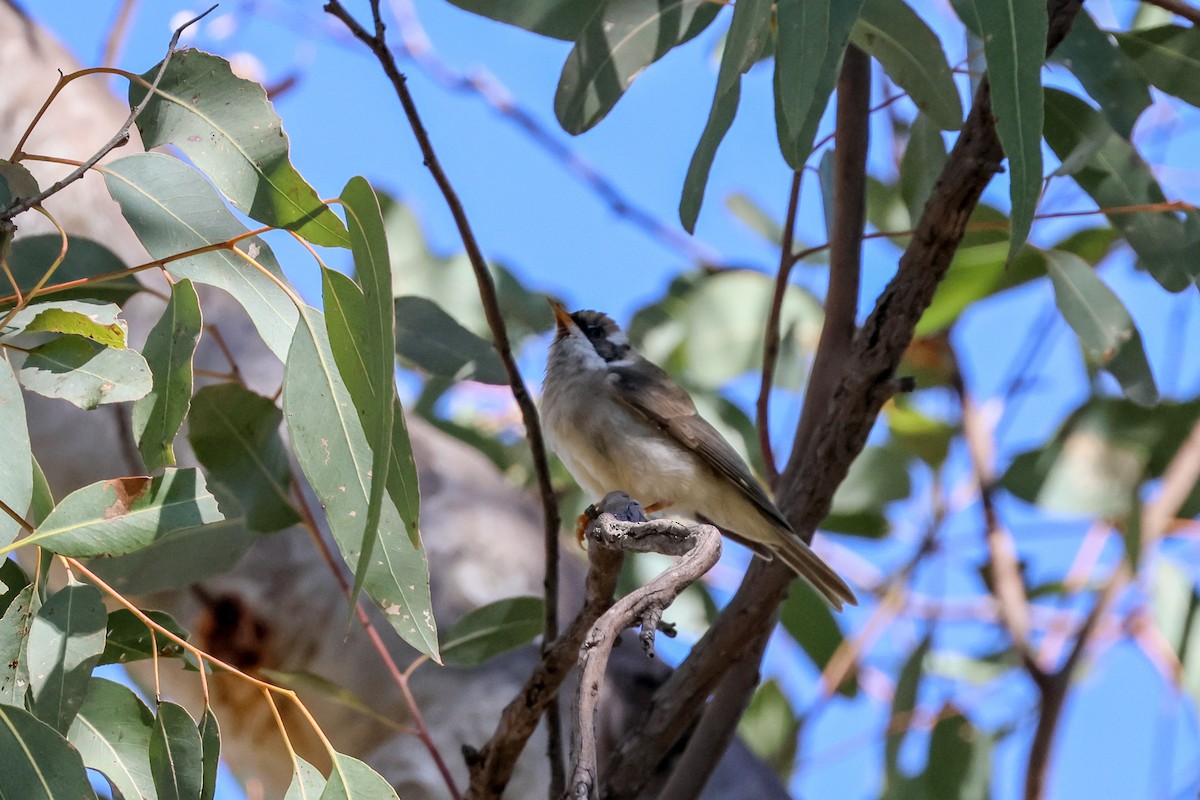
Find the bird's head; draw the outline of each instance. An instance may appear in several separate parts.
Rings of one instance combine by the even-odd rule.
[[[552,358],[572,359],[594,369],[603,367],[614,362],[627,361],[633,354],[627,336],[613,320],[602,312],[591,310],[568,312],[562,304],[551,298],[550,302],[556,318],[556,335],[551,348]]]

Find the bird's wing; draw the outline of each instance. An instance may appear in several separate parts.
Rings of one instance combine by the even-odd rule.
[[[630,367],[612,367],[612,381],[619,399],[649,423],[665,431],[684,447],[695,453],[719,475],[729,480],[766,516],[785,530],[792,529],[743,460],[715,428],[698,414],[691,397],[671,380],[667,373],[647,360]]]

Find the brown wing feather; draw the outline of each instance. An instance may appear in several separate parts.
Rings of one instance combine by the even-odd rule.
[[[619,399],[649,422],[667,432],[678,442],[698,455],[720,475],[728,479],[767,517],[789,532],[791,528],[743,460],[726,440],[707,421],[700,417],[690,396],[672,381],[667,373],[652,363],[643,360],[635,366],[611,368]]]

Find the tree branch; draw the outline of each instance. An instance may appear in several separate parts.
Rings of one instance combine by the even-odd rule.
[[[1178,16],[1185,18],[1194,25],[1200,25],[1200,10],[1180,0],[1143,0],[1143,2],[1156,6]]]
[[[372,51],[395,90],[428,168],[451,212],[475,274],[481,301],[493,338],[493,344],[504,366],[514,399],[520,410],[529,443],[543,511],[545,576],[544,581],[545,612],[543,646],[544,653],[548,653],[558,634],[558,588],[559,558],[558,535],[560,524],[557,501],[551,481],[546,448],[536,406],[525,385],[514,356],[493,280],[463,207],[437,156],[406,82],[406,78],[400,71],[386,41],[386,27],[381,17],[379,0],[370,1],[374,32],[370,33],[336,0],[328,0],[323,9],[344,23],[352,34]],[[556,756],[555,743],[560,741],[558,726],[559,715],[555,712],[551,717],[551,767],[552,783],[562,783],[562,760]]]
[[[624,629],[640,622],[642,639],[648,655],[653,655],[653,635],[663,612],[685,588],[709,570],[719,559],[722,547],[720,533],[710,525],[685,526],[672,520],[633,522],[619,520],[609,512],[597,517],[588,530],[588,537],[593,546],[637,552],[657,552],[684,557],[648,584],[632,592],[613,605],[591,628],[580,651],[579,660],[581,674],[576,703],[576,723],[572,731],[572,772],[570,788],[572,798],[595,798],[601,781],[598,773],[595,722],[601,685],[613,646]],[[614,493],[605,498],[606,503],[616,494],[628,500],[622,493]]]
[[[972,108],[898,266],[897,272],[877,301],[875,308],[851,343],[845,368],[827,403],[823,418],[797,466],[783,475],[779,493],[794,529],[809,537],[828,512],[834,492],[863,446],[881,407],[897,390],[893,375],[939,282],[944,276],[982,192],[999,169],[1003,156],[992,117],[987,80],[977,90]],[[734,598],[680,667],[656,693],[640,736],[628,738],[613,756],[608,772],[611,797],[632,797],[693,716],[696,708],[728,668],[728,653],[741,651],[748,641],[770,629],[772,615],[785,594],[789,577],[756,559]],[[1082,4],[1082,0],[1049,0],[1048,50],[1061,43]]]

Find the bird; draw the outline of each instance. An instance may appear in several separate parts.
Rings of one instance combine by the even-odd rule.
[[[622,491],[641,502],[649,512],[668,509],[709,522],[765,559],[779,558],[838,610],[857,601],[850,587],[796,533],[744,461],[714,427],[700,416],[691,397],[668,373],[638,353],[618,325],[607,314],[592,310],[569,312],[560,302],[550,299],[557,326],[548,354],[541,404],[546,441],[583,489],[598,498],[612,491]]]

